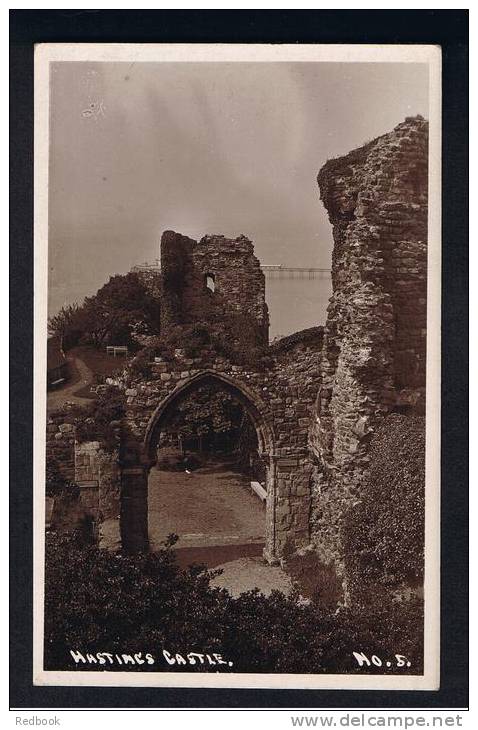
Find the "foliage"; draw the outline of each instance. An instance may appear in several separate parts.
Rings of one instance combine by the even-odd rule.
[[[53,535],[47,535],[45,605],[45,654],[47,669],[74,669],[69,651],[123,653],[150,652],[160,660],[162,648],[185,655],[189,652],[218,653],[233,663],[232,670],[226,665],[222,670],[242,672],[395,672],[395,665],[379,668],[373,665],[359,669],[352,653],[356,650],[393,660],[396,652],[406,655],[413,665],[407,672],[421,672],[421,607],[414,602],[358,611],[347,609],[327,613],[313,604],[303,604],[295,594],[288,598],[276,591],[267,597],[257,591],[250,591],[235,599],[225,590],[209,586],[214,574],[197,565],[183,571],[178,567],[172,547],[177,537],[173,535],[162,551],[133,556],[115,555],[83,543],[74,537]],[[191,667],[170,666],[160,661],[151,666],[143,665],[140,671],[191,670]],[[111,666],[111,670],[136,669],[127,665]],[[195,667],[193,671],[208,671],[208,665]]]
[[[120,344],[131,343],[131,328],[137,328],[137,323],[143,323],[146,333],[157,331],[159,323],[159,312],[157,300],[151,295],[139,276],[134,271],[122,276],[118,275],[114,276],[93,296],[85,299],[85,307],[89,317],[89,334],[96,347],[105,344]]]
[[[65,306],[55,315],[48,320],[48,332],[50,336],[57,336],[61,338],[63,348],[67,350],[76,345],[85,332],[88,326],[88,316],[84,307],[76,303],[74,304]]]
[[[248,366],[253,366],[258,369],[265,365],[266,347],[261,333],[258,328],[255,318],[248,314],[236,313],[230,314],[226,313],[212,330],[211,341],[217,353],[225,355],[233,364]]]
[[[170,328],[166,336],[162,335],[158,338],[153,348],[155,356],[160,356],[167,360],[174,358],[174,349],[182,349],[187,357],[191,358],[198,357],[206,349],[211,348],[211,338],[209,329],[207,325],[201,322],[197,322],[192,324],[178,325]]]
[[[178,435],[185,439],[193,437],[200,437],[212,434],[238,433],[245,415],[242,405],[231,395],[222,389],[211,386],[201,386],[181,401],[177,406],[174,413],[166,424],[166,433]]]
[[[186,356],[190,358],[198,356],[204,348],[210,345],[210,338],[207,329],[200,325],[194,324],[172,327],[167,336],[158,336],[152,339],[152,341],[138,352],[130,365],[132,373],[136,375],[148,377],[151,373],[151,365],[155,358],[159,357],[166,361],[170,361],[174,359],[174,349],[183,349]]]
[[[91,405],[82,408],[81,413],[75,418],[76,428],[76,437],[79,442],[99,440],[106,449],[113,449],[117,444],[115,427],[125,414],[125,397],[123,392],[115,386],[108,386]]]
[[[195,357],[199,353],[199,349],[209,342],[208,335],[194,325],[187,326],[177,326],[172,328],[167,337],[162,335],[154,338],[152,342],[140,350],[136,355],[130,365],[133,375],[148,377],[151,373],[151,365],[155,358],[159,357],[167,361],[174,360],[174,349],[179,348],[184,350],[187,357]]]
[[[107,344],[134,345],[132,334],[139,331],[143,334],[156,334],[159,330],[159,305],[158,298],[152,294],[147,286],[137,273],[130,272],[125,275],[115,275],[91,297],[86,297],[82,305],[72,305],[65,307],[56,315],[49,320],[49,330],[51,334],[60,334],[64,339],[66,348],[73,346],[80,341],[90,343],[97,347],[102,347]]]
[[[367,601],[370,593],[377,593],[377,586],[392,588],[403,583],[420,583],[423,576],[424,526],[425,438],[424,418],[390,414],[382,423],[371,443],[370,452],[370,473],[361,501],[352,508],[345,517],[343,535],[347,567],[351,588],[357,597]]]
[[[232,316],[222,312],[217,318],[213,313],[209,321],[197,321],[191,324],[182,324],[170,328],[166,335],[158,335],[155,342],[142,349],[131,362],[131,369],[134,375],[147,376],[151,374],[151,365],[155,357],[161,357],[165,360],[173,360],[175,348],[183,350],[186,357],[191,358],[214,356],[222,356],[228,359],[232,364],[250,366],[256,369],[264,369],[272,364],[272,359],[267,356],[267,350],[258,331],[256,322],[251,316],[234,313]]]
[[[76,496],[78,492],[77,486],[72,482],[64,477],[57,462],[52,458],[48,458],[46,466],[46,496],[53,497],[72,496]]]
[[[176,563],[173,552],[167,547],[156,554],[148,553],[132,557],[116,556],[91,546],[84,546],[73,538],[50,535],[47,547],[45,605],[45,630],[47,665],[52,668],[68,665],[68,648],[73,647],[81,651],[148,652],[163,646],[174,647],[174,651],[219,651],[216,629],[217,623],[224,611],[227,595],[224,591],[208,588],[209,574],[199,568],[181,572]]]

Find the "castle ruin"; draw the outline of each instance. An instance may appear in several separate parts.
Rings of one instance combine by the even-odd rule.
[[[96,478],[105,515],[111,502],[121,507],[119,543],[128,551],[147,549],[147,477],[164,423],[181,400],[205,383],[226,389],[244,406],[256,430],[260,455],[267,475],[266,534],[265,558],[271,562],[283,561],[302,551],[313,551],[321,565],[336,575],[339,585],[345,580],[341,542],[341,520],[345,511],[359,498],[366,482],[369,465],[369,442],[378,424],[391,413],[424,414],[425,402],[427,245],[427,121],[415,116],[398,125],[393,131],[340,158],[328,161],[318,174],[319,193],[333,227],[332,290],[325,327],[313,327],[268,345],[268,320],[264,277],[250,241],[244,235],[234,239],[209,234],[197,242],[171,230],[163,233],[161,249],[161,338],[175,344],[168,352],[152,358],[145,373],[129,369],[121,384],[126,400],[126,419],[118,434],[118,449],[109,458],[111,470],[100,444],[75,446],[75,481],[81,485]],[[60,443],[61,424],[50,423],[47,444],[58,451]],[[189,353],[187,344],[199,327],[212,335]],[[69,437],[69,452],[68,468],[72,468],[72,441]]]

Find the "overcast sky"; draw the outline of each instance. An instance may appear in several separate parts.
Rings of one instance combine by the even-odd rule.
[[[331,227],[319,198],[315,176],[327,159],[344,154],[396,126],[407,116],[421,114],[428,118],[427,65],[370,63],[64,63],[52,63],[50,157],[49,313],[96,291],[112,274],[128,272],[132,265],[158,258],[161,232],[169,228],[198,239],[205,234],[219,233],[233,237],[244,234],[254,241],[256,254],[262,263],[309,267],[330,267]],[[298,282],[268,291],[273,334],[283,334],[323,321],[330,286],[321,279],[299,286]]]

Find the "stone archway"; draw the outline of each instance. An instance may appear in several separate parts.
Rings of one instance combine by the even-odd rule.
[[[213,370],[202,370],[184,381],[159,402],[151,416],[146,428],[141,449],[141,467],[123,469],[124,474],[123,483],[126,488],[126,507],[134,508],[135,515],[132,525],[137,534],[131,543],[127,534],[128,530],[123,530],[123,544],[129,541],[133,549],[144,549],[147,545],[147,490],[148,472],[155,460],[155,452],[161,431],[168,418],[174,411],[178,403],[198,388],[205,385],[213,385],[231,394],[244,408],[256,431],[260,457],[265,467],[267,493],[265,523],[265,544],[264,555],[269,562],[276,562],[275,530],[276,476],[274,447],[275,439],[270,410],[257,393],[253,392],[249,386],[237,379]],[[134,497],[131,492],[134,482],[138,486]],[[126,513],[123,520],[125,525],[130,521]],[[138,524],[138,515],[142,515],[142,526]],[[145,546],[141,548],[141,541]]]
[[[209,384],[218,385],[229,393],[244,406],[256,430],[261,454],[266,458],[274,453],[274,441],[272,419],[268,408],[258,395],[252,392],[250,388],[240,381],[213,370],[203,370],[193,375],[175,389],[160,402],[149,420],[144,439],[145,453],[150,455],[156,444],[159,431],[163,422],[179,400],[183,398],[200,386]]]

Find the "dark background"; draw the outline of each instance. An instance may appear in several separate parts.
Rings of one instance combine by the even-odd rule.
[[[10,381],[10,461],[11,649],[11,707],[48,708],[278,708],[285,707],[336,708],[439,708],[468,707],[468,503],[467,484],[468,462],[468,188],[468,12],[464,10],[343,10],[304,11],[202,10],[137,11],[131,10],[10,10],[10,164],[11,168],[10,323],[11,372]],[[33,687],[32,683],[32,428],[33,346],[33,49],[36,42],[133,42],[312,43],[411,43],[441,45],[443,54],[443,155],[442,412],[442,569],[441,688],[436,692],[384,691],[224,689]]]

